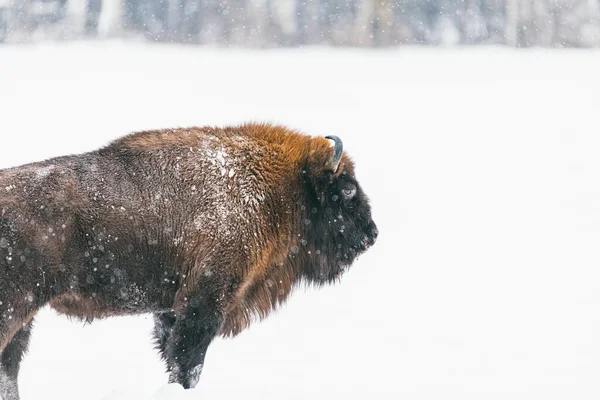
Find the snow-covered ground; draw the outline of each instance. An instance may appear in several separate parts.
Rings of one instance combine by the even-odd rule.
[[[251,120],[280,122],[316,135],[337,134],[356,162],[358,177],[372,201],[374,217],[380,228],[379,241],[334,288],[297,293],[281,311],[232,340],[217,340],[210,348],[200,386],[191,392],[165,383],[167,377],[150,341],[151,318],[144,316],[101,321],[88,326],[70,322],[47,310],[40,314],[20,380],[23,400],[178,399],[474,399],[596,399],[600,397],[600,130],[597,118],[600,88],[600,51],[404,48],[384,51],[313,49],[257,52],[111,43],[0,47],[0,168],[65,154],[92,150],[129,131],[148,128],[233,123]]]

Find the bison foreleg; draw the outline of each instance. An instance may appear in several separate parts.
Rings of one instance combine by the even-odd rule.
[[[171,332],[176,321],[176,315],[172,312],[168,312],[164,313],[158,313],[154,315],[154,319],[155,323],[154,328],[154,335],[156,347],[159,351],[161,357],[165,362],[169,362],[167,351],[167,346],[170,335],[171,337]],[[169,371],[171,370],[171,366],[169,364]]]
[[[32,327],[32,321],[22,327],[13,337],[11,341],[5,347],[0,357],[0,399],[5,400],[19,400],[18,385],[17,386],[19,368],[23,356],[27,350]]]
[[[191,299],[183,313],[178,314],[167,343],[168,364],[171,370],[169,382],[181,384],[186,389],[193,388],[197,385],[204,363],[205,356],[209,345],[218,332],[222,320],[221,313],[215,302],[201,297]]]
[[[18,385],[17,380],[13,378],[8,377],[4,371],[0,371],[0,400],[19,400]]]

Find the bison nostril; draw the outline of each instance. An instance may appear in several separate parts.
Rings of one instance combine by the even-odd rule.
[[[374,223],[373,222],[371,229],[371,235],[373,239],[374,242],[376,238],[377,239],[379,233],[378,229]]]

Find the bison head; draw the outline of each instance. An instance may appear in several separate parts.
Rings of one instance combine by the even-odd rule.
[[[302,206],[304,231],[301,242],[305,248],[303,252],[306,260],[303,270],[304,278],[311,282],[319,284],[332,282],[348,268],[358,256],[374,244],[378,235],[378,230],[371,216],[371,210],[368,198],[362,190],[355,176],[353,163],[343,151],[342,141],[337,136],[328,136],[334,143],[333,150],[325,139],[319,138],[313,140],[310,159],[306,174],[307,204]]]

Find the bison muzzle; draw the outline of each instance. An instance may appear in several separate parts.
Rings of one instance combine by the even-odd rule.
[[[170,372],[170,380],[190,389],[197,384],[209,344],[217,335],[234,336],[255,320],[262,318],[286,300],[292,289],[300,283],[321,285],[334,282],[357,257],[375,243],[378,232],[367,199],[355,177],[354,167],[337,136],[311,137],[280,126],[249,124],[224,128],[192,128],[138,132],[122,138],[97,151],[54,159],[0,171],[0,395],[5,400],[18,400],[17,379],[20,361],[27,346],[34,316],[39,309],[49,304],[60,313],[88,321],[104,317],[145,313],[154,313],[156,345]]]

